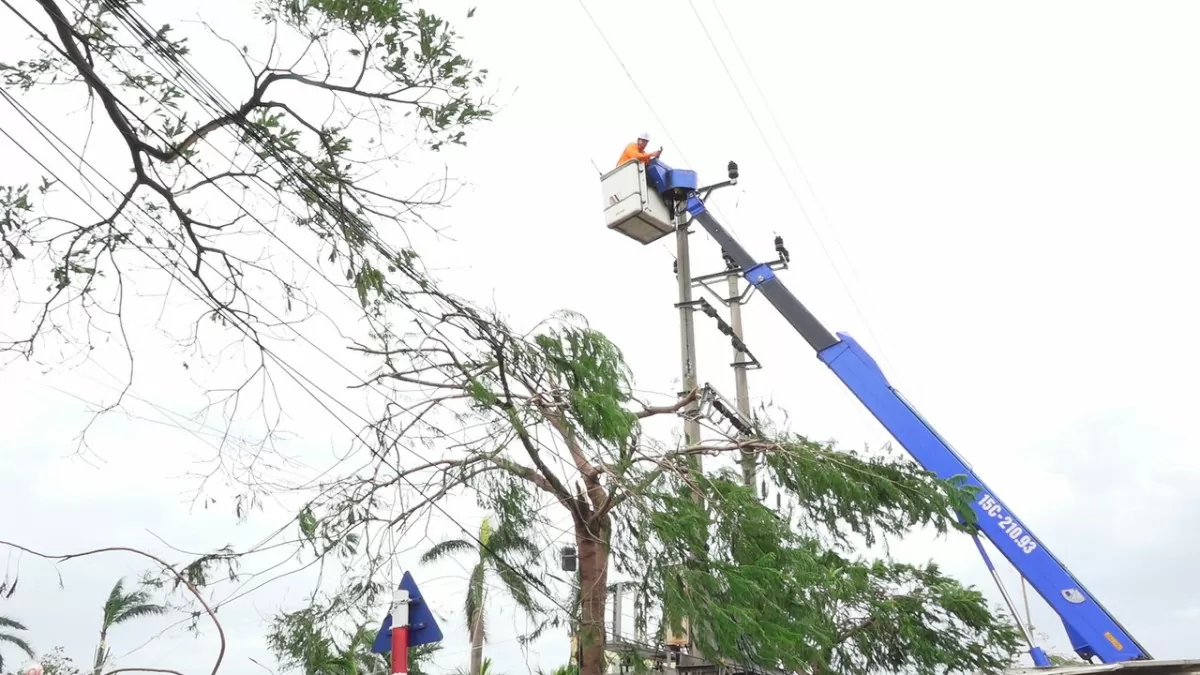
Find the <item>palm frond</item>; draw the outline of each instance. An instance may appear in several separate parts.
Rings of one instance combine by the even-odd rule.
[[[542,610],[536,602],[524,577],[512,567],[504,565],[497,567],[496,571],[504,584],[509,594],[521,609],[531,616],[538,614]]]
[[[8,628],[18,630],[27,630],[27,627],[21,623],[8,617],[0,616],[0,628]]]
[[[504,675],[495,670],[493,660],[489,657],[484,657],[481,664],[480,675]]]
[[[23,639],[14,635],[6,633],[0,633],[0,643],[6,643],[16,647],[25,653],[28,657],[33,658],[35,654],[31,645]]]
[[[113,620],[111,624],[116,625],[127,621],[150,616],[159,616],[167,613],[168,609],[164,606],[147,603],[124,607],[120,612]]]
[[[112,625],[116,617],[119,613],[124,603],[124,578],[119,578],[111,589],[110,593],[103,606],[103,624],[105,628]]]
[[[456,539],[444,541],[434,545],[421,556],[420,561],[423,565],[456,554],[470,551],[472,552],[476,551],[475,545],[464,540]]]
[[[529,558],[535,557],[541,552],[539,548],[527,534],[527,529],[522,525],[505,520],[496,529],[489,541],[487,547],[490,553],[497,555],[508,553],[520,553]]]

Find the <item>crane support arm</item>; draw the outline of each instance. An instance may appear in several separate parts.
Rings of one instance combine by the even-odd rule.
[[[757,262],[711,214],[695,190],[679,196],[684,208],[725,250],[745,276],[808,343],[827,366],[921,466],[942,479],[958,478],[977,491],[972,507],[979,530],[1011,562],[1062,619],[1075,651],[1083,658],[1110,663],[1151,658],[1142,647],[984,482],[942,437],[891,384],[869,353],[846,333],[831,334],[783,283],[769,266]]]

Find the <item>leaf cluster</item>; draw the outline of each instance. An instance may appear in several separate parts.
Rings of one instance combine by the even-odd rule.
[[[306,675],[382,675],[390,672],[390,660],[387,654],[375,654],[371,650],[377,628],[365,621],[346,625],[327,610],[334,608],[313,605],[300,610],[277,614],[271,621],[266,637],[268,647],[284,671],[302,673]],[[418,646],[409,651],[409,672],[415,675],[427,675],[430,662],[441,649],[440,644]]]

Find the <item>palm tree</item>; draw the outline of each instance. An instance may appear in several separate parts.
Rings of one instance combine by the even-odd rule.
[[[124,587],[124,578],[117,581],[112,588],[103,608],[103,616],[98,647],[96,653],[93,675],[100,675],[110,655],[107,642],[109,630],[115,626],[138,618],[161,615],[167,612],[167,607],[150,603],[150,594],[144,590],[136,590],[126,593]]]
[[[34,658],[34,652],[29,643],[19,636],[13,633],[4,630],[0,630],[0,646],[7,644],[11,645],[22,651],[30,658]],[[7,629],[15,631],[24,631],[28,629],[22,624],[12,619],[6,617],[0,616],[0,629]],[[0,670],[4,667],[3,651],[0,651]]]
[[[519,525],[505,519],[493,530],[490,518],[485,518],[480,527],[478,544],[461,539],[448,540],[434,545],[421,558],[422,563],[434,562],[459,553],[470,552],[475,554],[477,561],[471,573],[465,603],[465,615],[471,642],[471,654],[469,675],[484,675],[483,647],[485,639],[485,595],[486,577],[489,571],[499,577],[511,598],[529,614],[536,614],[540,610],[531,595],[529,586],[517,569],[535,559],[540,552]],[[509,560],[505,554],[516,554],[517,559]]]

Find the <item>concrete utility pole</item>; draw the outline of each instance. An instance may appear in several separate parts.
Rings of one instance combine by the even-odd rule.
[[[687,222],[687,214],[680,204],[675,204],[674,218],[677,248],[675,269],[678,283],[681,353],[682,393],[686,395],[698,387],[698,377],[696,369],[695,327],[692,294],[692,280],[690,266],[689,230]],[[683,409],[685,446],[689,447],[700,443],[699,401],[693,401]],[[668,635],[667,643],[669,647],[691,648],[690,623],[685,616],[682,635],[672,634]],[[702,472],[702,462],[698,454],[689,461],[691,470],[698,473]]]
[[[726,271],[693,277],[691,285],[705,289],[730,310],[730,321],[727,325],[717,314],[715,310],[702,299],[693,304],[717,321],[720,330],[730,336],[734,354],[733,366],[735,373],[737,419],[734,423],[739,432],[739,438],[744,438],[751,432],[752,419],[748,387],[748,370],[762,366],[749,351],[745,343],[741,308],[750,298],[755,290],[752,286],[742,290],[741,276],[745,272],[723,253],[726,264]],[[756,490],[756,455],[747,452],[741,459],[743,484]],[[774,242],[778,258],[767,264],[773,269],[786,269],[790,256],[780,236],[776,236]],[[722,295],[711,284],[724,277],[727,282],[727,295]]]
[[[698,387],[698,378],[696,368],[695,329],[692,294],[692,280],[690,264],[689,231],[686,211],[682,210],[682,205],[677,205],[675,215],[677,252],[676,257],[676,272],[678,284],[678,305],[680,318],[682,384],[683,393],[689,393]],[[700,442],[700,426],[698,414],[699,402],[693,401],[683,411],[685,423],[685,444],[690,446]],[[696,469],[700,470],[700,460],[698,456],[695,461]]]
[[[747,422],[751,420],[747,370],[750,364],[744,351],[735,346],[733,367],[735,374],[735,400],[738,412]],[[730,306],[731,326],[734,337],[745,344],[741,312],[742,299],[741,294],[739,268],[733,267],[727,279]],[[744,453],[741,462],[743,484],[756,491],[756,465],[757,457],[752,453]]]

